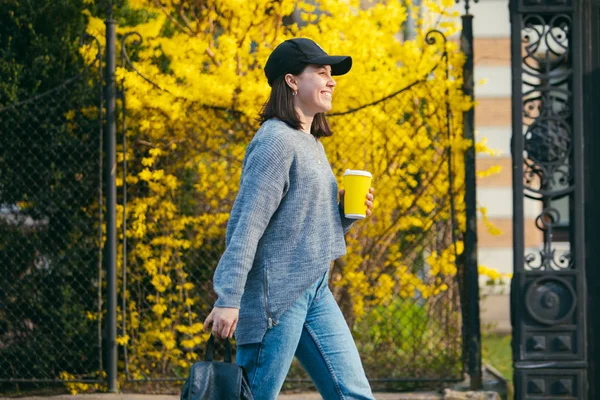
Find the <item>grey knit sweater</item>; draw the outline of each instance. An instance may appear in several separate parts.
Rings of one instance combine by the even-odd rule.
[[[345,218],[337,200],[338,186],[322,145],[314,136],[292,128],[280,120],[272,119],[265,122],[257,132],[246,150],[239,190],[231,212],[226,234],[226,247],[215,272],[213,282],[218,298],[214,306],[240,308],[239,319],[235,334],[237,344],[260,343],[266,330],[277,324],[281,316],[302,293],[330,267],[331,261],[347,253],[344,235],[354,221]]]

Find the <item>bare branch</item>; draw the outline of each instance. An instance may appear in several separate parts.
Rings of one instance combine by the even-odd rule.
[[[166,8],[160,3],[160,0],[154,0],[154,4],[159,8],[161,9],[161,10],[169,20],[173,22],[182,32],[186,32],[186,30],[186,28],[170,14]],[[191,34],[193,35],[193,31]],[[191,33],[189,32],[187,32],[187,33]]]
[[[161,4],[159,0],[154,0],[155,5],[166,15],[168,19],[174,23],[181,31],[187,33],[193,37],[198,38],[198,36],[189,23],[189,20],[183,16],[182,18],[186,24],[186,26],[182,25],[178,20],[171,15],[165,7]],[[217,67],[221,66],[221,64],[216,58],[214,51],[207,46],[205,52]],[[181,16],[184,13],[180,13]]]

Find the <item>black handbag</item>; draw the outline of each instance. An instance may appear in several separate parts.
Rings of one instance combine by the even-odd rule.
[[[237,400],[241,399],[248,400],[253,400],[253,398],[248,381],[247,375],[243,367],[231,362],[231,345],[229,339],[225,339],[226,353],[225,352],[224,362],[217,362],[213,361],[214,351],[214,337],[211,335],[207,344],[205,361],[196,362],[191,366],[190,374],[183,387],[180,400]]]

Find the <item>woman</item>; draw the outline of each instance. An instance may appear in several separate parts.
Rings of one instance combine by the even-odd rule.
[[[214,308],[203,325],[206,330],[212,322],[212,333],[219,338],[232,337],[235,331],[237,347],[236,362],[245,368],[254,397],[258,400],[276,400],[295,355],[325,399],[373,399],[356,346],[341,312],[328,286],[328,274],[331,261],[346,253],[344,235],[354,221],[343,217],[343,191],[338,192],[336,181],[319,138],[332,135],[324,114],[332,108],[332,96],[336,83],[331,75],[343,75],[351,69],[352,59],[346,56],[329,56],[315,43],[309,39],[297,38],[283,42],[272,52],[265,66],[265,73],[272,90],[260,116],[261,126],[246,150],[239,191],[232,209],[226,236],[227,246],[214,274],[214,287],[218,297]],[[366,215],[371,215],[373,194],[373,187],[365,200]]]

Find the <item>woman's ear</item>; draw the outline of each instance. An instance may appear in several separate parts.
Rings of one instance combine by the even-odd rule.
[[[295,76],[291,74],[286,74],[284,78],[286,82],[286,83],[293,91],[297,91],[298,89],[297,80]]]

